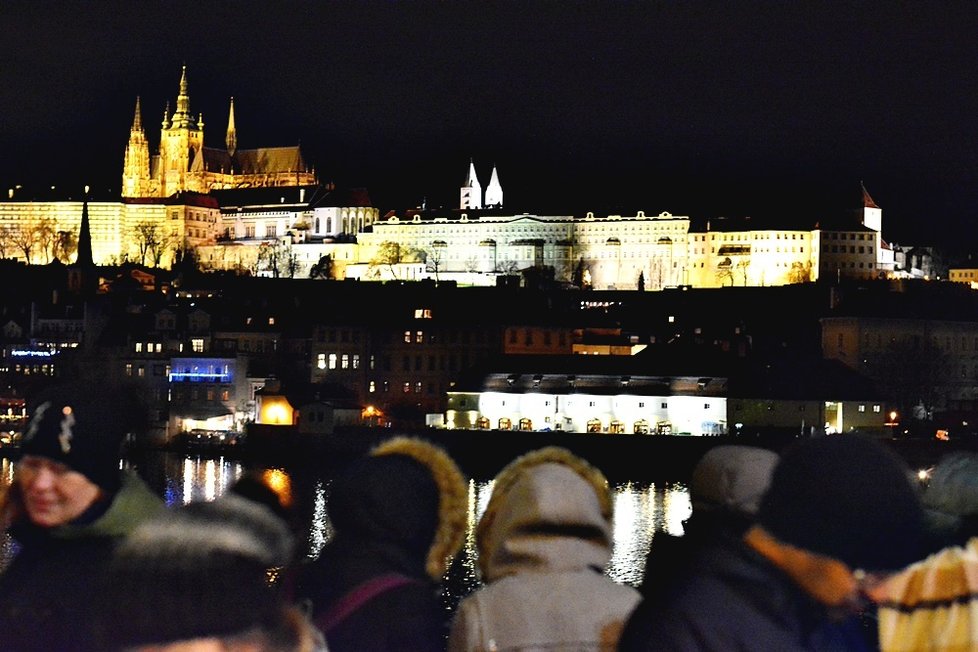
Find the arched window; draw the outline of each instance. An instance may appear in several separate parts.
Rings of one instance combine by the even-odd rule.
[[[649,434],[650,430],[649,422],[643,419],[635,422],[633,428],[634,434],[640,434],[645,435]]]
[[[490,425],[490,422],[488,418],[483,416],[478,418],[475,423],[476,429],[489,429]]]
[[[498,430],[509,430],[512,428],[512,424],[511,419],[504,417],[499,419],[498,424]]]
[[[521,418],[519,422],[519,430],[524,431],[531,431],[533,428],[532,424],[532,420],[528,418]]]
[[[625,432],[624,423],[618,420],[612,420],[609,426],[609,432],[616,434],[621,434]]]
[[[602,425],[600,419],[592,419],[587,422],[587,433],[598,433],[602,432]]]

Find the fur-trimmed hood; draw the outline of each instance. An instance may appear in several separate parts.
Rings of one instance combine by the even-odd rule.
[[[437,524],[425,563],[425,571],[433,581],[440,581],[450,561],[461,549],[465,537],[467,521],[467,503],[468,489],[467,482],[454,461],[444,450],[424,440],[406,437],[395,437],[380,444],[371,451],[370,456],[375,457],[398,455],[405,456],[424,466],[430,473],[438,492]]]
[[[547,447],[527,454],[513,461],[497,475],[490,500],[477,528],[476,536],[480,571],[487,582],[525,570],[566,570],[590,567],[603,570],[610,560],[613,542],[611,493],[606,479],[600,471],[567,450],[559,447]]]

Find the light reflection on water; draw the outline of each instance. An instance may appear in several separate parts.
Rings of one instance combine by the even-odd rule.
[[[635,585],[641,581],[646,556],[655,533],[682,534],[682,521],[689,517],[691,506],[687,487],[679,483],[626,482],[614,485],[614,548],[607,575],[620,582]],[[190,456],[164,455],[138,469],[171,508],[199,500],[212,500],[224,494],[244,472],[243,464],[226,458],[206,459]],[[273,474],[291,486],[303,531],[297,533],[304,544],[306,558],[315,559],[334,534],[327,514],[330,477],[299,478],[282,469],[275,469]],[[492,480],[471,480],[469,484],[468,509],[468,530],[463,551],[446,578],[446,598],[451,605],[479,584],[476,567],[475,526],[485,509],[492,490]],[[12,482],[13,466],[5,457],[0,462],[0,488]],[[0,568],[5,566],[11,555],[10,539],[4,536],[0,553]]]

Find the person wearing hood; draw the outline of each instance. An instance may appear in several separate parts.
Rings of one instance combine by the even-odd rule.
[[[468,486],[454,461],[440,448],[420,439],[397,437],[380,444],[365,457],[354,462],[333,483],[327,509],[335,534],[317,560],[297,573],[295,597],[311,603],[314,622],[324,634],[331,652],[377,652],[389,650],[444,651],[448,617],[440,602],[439,589],[448,564],[461,548],[466,533]]]
[[[488,504],[475,532],[479,567],[484,585],[462,600],[452,625],[448,646],[449,652],[542,649],[614,650],[624,622],[641,597],[634,588],[617,584],[603,573],[611,560],[613,537],[611,492],[603,473],[563,448],[547,447],[517,458],[497,475]]]
[[[121,443],[128,427],[138,425],[138,403],[122,390],[88,385],[69,385],[52,388],[32,401],[31,414],[24,436],[12,483],[0,501],[0,521],[20,549],[0,578],[0,650],[96,650],[93,627],[93,598],[99,594],[112,551],[138,524],[165,510],[163,502],[132,472],[120,471]]]

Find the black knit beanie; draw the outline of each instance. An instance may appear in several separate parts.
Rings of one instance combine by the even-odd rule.
[[[25,430],[20,451],[21,456],[41,456],[63,464],[85,476],[92,482],[110,493],[114,493],[120,486],[120,448],[126,432],[138,424],[138,403],[131,393],[120,388],[110,388],[81,384],[69,384],[51,388],[35,397],[31,402],[31,417]]]
[[[853,569],[875,571],[900,569],[921,558],[924,553],[924,519],[922,506],[906,465],[896,454],[877,441],[850,435],[831,435],[805,441],[787,448],[775,470],[770,486],[761,504],[757,522],[780,540],[793,546],[840,560]]]
[[[286,524],[266,506],[234,494],[227,494],[214,502],[194,502],[166,513],[139,526],[116,551],[110,564],[102,627],[105,649],[124,649],[141,645],[166,644],[198,638],[225,637],[260,628],[273,626],[283,604],[280,593],[270,581],[270,570],[287,565],[291,560],[293,538]]]

